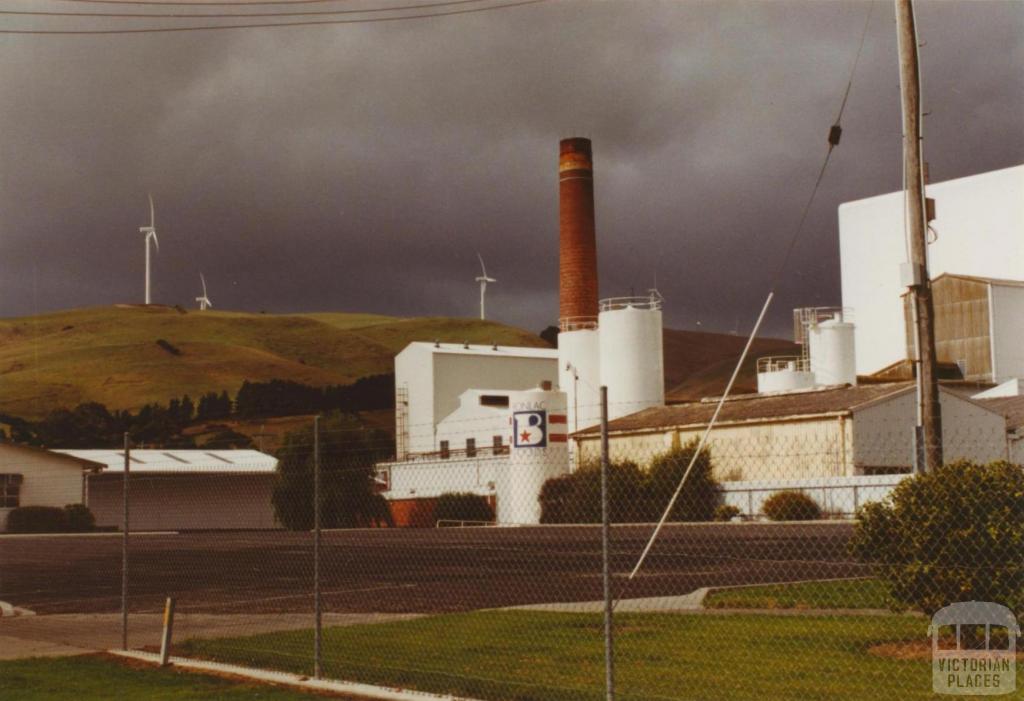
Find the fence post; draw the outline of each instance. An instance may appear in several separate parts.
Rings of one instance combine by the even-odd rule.
[[[122,636],[122,650],[128,650],[128,573],[129,551],[129,489],[130,467],[130,438],[129,433],[125,432],[123,438],[124,465],[123,476],[123,510],[122,533],[122,577],[121,590]]]
[[[163,629],[161,641],[160,666],[167,666],[169,661],[173,631],[173,623],[175,607],[175,598],[168,597],[165,603],[165,607],[163,623]]]
[[[314,612],[315,617],[314,640],[314,678],[320,679],[322,675],[322,616],[320,582],[321,534],[320,460],[319,427],[320,416],[314,416],[313,497],[314,507]]]
[[[601,489],[602,511],[602,568],[604,603],[604,629],[606,701],[614,701],[614,646],[613,607],[611,587],[610,556],[610,545],[609,460],[608,415],[607,386],[600,386],[601,415]]]

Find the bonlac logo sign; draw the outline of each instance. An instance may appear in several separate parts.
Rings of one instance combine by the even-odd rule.
[[[938,694],[961,695],[999,695],[1012,693],[1016,687],[1016,639],[1020,634],[1020,629],[1013,613],[1007,607],[991,602],[970,601],[951,604],[941,609],[933,616],[929,630],[932,639],[933,691]]]
[[[513,413],[513,443],[516,448],[543,448],[547,446],[547,418],[545,410],[533,410],[531,411],[518,411]]]

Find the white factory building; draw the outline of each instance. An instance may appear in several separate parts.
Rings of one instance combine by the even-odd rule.
[[[254,450],[138,450],[130,451],[129,501],[131,529],[139,531],[226,529],[265,529],[278,527],[271,501],[272,488],[276,479],[277,458]],[[11,509],[24,506],[51,506],[60,508],[70,504],[84,504],[92,511],[99,529],[119,529],[123,522],[124,453],[118,450],[100,449],[46,449],[0,443],[0,531]]]
[[[856,313],[856,373],[867,376],[907,357],[907,323],[901,298],[906,290],[900,267],[908,260],[904,218],[904,193],[899,191],[842,204],[839,209],[842,304]],[[928,250],[929,273],[934,280],[946,274],[1024,283],[1024,165],[926,185],[926,196],[935,200],[935,217],[932,222]],[[991,317],[989,335],[998,342],[1020,349],[1024,344],[1024,326],[1018,317]],[[1024,374],[1024,355],[1007,356],[993,382]],[[997,297],[1007,293],[1005,287],[994,287]],[[1001,308],[1007,302],[995,300]]]

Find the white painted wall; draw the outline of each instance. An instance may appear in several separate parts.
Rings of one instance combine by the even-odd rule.
[[[905,327],[900,296],[905,290],[900,284],[900,264],[907,260],[903,221],[903,192],[897,192],[843,204],[839,208],[840,245],[843,307],[852,307],[856,320],[857,373],[869,374],[905,357]],[[928,185],[927,196],[935,198],[937,217],[933,223],[939,238],[929,248],[930,273],[933,278],[945,272],[1024,281],[1024,165],[1010,168]]]
[[[896,397],[854,411],[853,443],[855,458],[855,469],[859,472],[866,467],[910,467],[914,462],[913,434],[916,421],[916,393],[912,390]],[[940,399],[942,415],[944,460],[949,462],[959,459],[967,459],[983,463],[1007,458],[1006,421],[1002,415],[963,399],[945,389],[940,389]]]
[[[519,390],[535,387],[546,379],[554,384],[558,382],[557,353],[555,349],[500,347],[495,351],[491,346],[471,345],[467,351],[461,344],[440,344],[441,348],[435,348],[434,343],[411,343],[395,357],[396,388],[407,387],[409,404],[406,425],[409,436],[408,449],[412,454],[437,451],[436,427],[439,422],[458,408],[460,394],[469,389],[485,387],[508,390]]]
[[[485,496],[494,496],[500,471],[508,469],[509,456],[481,456],[475,459],[455,458],[444,460],[437,458],[412,460],[398,463],[381,463],[377,465],[378,472],[386,471],[389,475],[390,489],[382,493],[388,500],[437,497],[446,492],[469,492]]]
[[[1012,379],[1024,377],[1024,287],[994,284],[990,286],[992,303],[993,359],[994,382],[1002,383]]]
[[[20,474],[24,477],[20,490],[20,506],[44,506],[63,507],[69,504],[82,503],[84,483],[83,478],[83,468],[80,462],[50,454],[45,451],[24,449],[0,443],[0,473],[9,474]],[[10,509],[0,509],[0,529],[5,528],[6,516]]]
[[[763,514],[763,503],[772,495],[781,491],[800,491],[812,497],[827,514],[852,517],[858,508],[869,502],[884,500],[898,484],[910,475],[884,475],[835,477],[729,482],[722,485],[723,503],[738,507],[742,514],[749,517],[757,517]]]
[[[509,396],[509,390],[477,389],[463,391],[459,398],[460,404],[458,408],[438,423],[436,433],[438,444],[447,439],[451,451],[461,451],[466,449],[467,439],[475,439],[477,449],[487,453],[492,449],[494,436],[501,436],[503,446],[507,447],[510,441],[509,416],[509,408],[505,407],[483,406],[480,402],[481,396]]]
[[[272,490],[276,474],[242,474],[199,475],[193,474],[161,475],[133,475],[129,483],[130,503],[130,525],[132,530],[229,529],[266,529],[278,527],[271,500]],[[117,474],[89,475],[88,504],[100,527],[120,527],[122,523],[122,501],[123,475]]]

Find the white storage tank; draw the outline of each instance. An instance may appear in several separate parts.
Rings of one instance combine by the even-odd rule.
[[[566,394],[567,404],[568,425],[570,433],[597,425],[600,421],[600,360],[599,331],[593,323],[587,328],[569,329],[561,331],[558,337],[559,388]]]
[[[664,382],[661,297],[653,292],[649,297],[617,298],[603,300],[600,305],[599,321],[600,337],[600,380],[608,389],[609,419],[613,420],[647,408],[664,405]]]
[[[810,369],[818,386],[845,384],[855,385],[857,380],[856,366],[854,324],[845,320],[844,311],[837,311],[831,318],[810,325],[807,332],[810,360]]]
[[[569,472],[568,450],[568,431],[565,393],[543,388],[510,393],[510,447],[508,464],[496,477],[497,522],[504,525],[527,525],[540,523],[541,510],[539,498],[542,487],[547,480]]]
[[[813,388],[815,384],[815,375],[806,367],[808,363],[799,357],[788,356],[784,357],[766,357],[758,359],[757,368],[757,393],[788,392]]]

